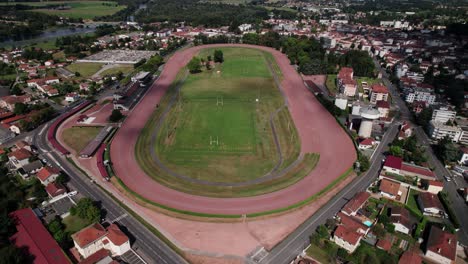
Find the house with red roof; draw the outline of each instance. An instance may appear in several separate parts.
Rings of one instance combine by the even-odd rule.
[[[5,96],[0,98],[0,106],[1,108],[5,108],[12,112],[14,111],[16,102],[17,103],[22,103],[26,104],[30,102],[31,102],[31,97],[28,95],[18,95],[20,96],[14,95],[8,95],[10,96]]]
[[[369,149],[373,148],[376,143],[376,141],[372,138],[366,138],[362,140],[359,143],[358,148],[361,149]]]
[[[424,215],[426,215],[436,217],[441,217],[443,218],[447,216],[445,212],[444,208],[437,195],[427,192],[423,192],[418,195],[417,200],[418,205],[421,210],[422,210]]]
[[[10,241],[18,248],[25,248],[28,252],[28,253],[34,257],[32,263],[39,264],[69,264],[71,263],[60,247],[43,225],[30,207],[12,212],[10,215],[16,225],[17,233],[10,237]]]
[[[340,212],[338,216],[340,220],[340,224],[338,226],[335,230],[333,236],[333,240],[336,244],[344,249],[350,253],[353,253],[359,245],[362,238],[369,231],[369,227],[368,227],[363,224],[358,220],[352,217]]]
[[[9,163],[17,169],[19,169],[28,164],[29,164],[29,159],[33,156],[32,153],[27,150],[23,148],[10,152],[8,155]]]
[[[410,251],[405,251],[400,258],[398,264],[409,264],[407,263],[414,264],[420,264],[422,263],[422,259],[420,255],[419,257],[419,254],[413,250],[408,250]]]
[[[348,201],[341,211],[342,212],[346,215],[351,216],[355,216],[357,213],[364,205],[367,201],[370,196],[370,194],[366,192],[358,192],[352,199]]]
[[[66,193],[66,191],[65,187],[61,184],[54,182],[50,183],[45,187],[45,189],[48,194],[50,198],[53,198]]]
[[[376,102],[376,107],[380,114],[380,117],[383,118],[388,118],[390,111],[390,106],[389,102],[381,100],[380,100]]]
[[[386,238],[382,238],[384,239],[379,239],[377,243],[376,242],[376,247],[385,251],[390,251],[392,246],[392,243]]]
[[[100,223],[96,223],[91,225],[72,235],[72,238],[74,242],[75,248],[84,259],[89,257],[100,250],[103,249],[110,251],[112,256],[119,256],[130,250],[130,243],[129,239],[120,229],[116,224],[111,224],[106,230]]]
[[[389,92],[386,86],[379,84],[373,84],[371,87],[369,99],[370,99],[370,103],[375,104],[379,101],[388,101]]]
[[[338,90],[343,94],[347,96],[354,96],[356,95],[357,87],[357,83],[353,78],[353,69],[349,67],[344,67],[342,68],[341,68],[337,76],[336,83],[337,81]]]
[[[55,181],[56,179],[60,174],[60,170],[56,168],[48,166],[44,166],[41,170],[40,169],[36,175],[36,176],[40,181],[42,184],[46,186],[51,183]]]
[[[428,181],[427,182],[427,191],[431,193],[436,195],[441,191],[442,191],[444,186],[443,183],[443,182],[436,180],[430,180]]]
[[[392,223],[395,227],[395,231],[397,231],[409,235],[412,230],[412,220],[411,222],[409,211],[402,207],[396,206],[392,208],[391,207],[390,223]]]
[[[412,134],[412,129],[410,125],[405,121],[401,126],[400,129],[398,136],[398,139],[401,140],[405,139],[411,136]]]
[[[445,231],[435,226],[432,226],[430,232],[427,242],[426,246],[425,257],[437,263],[446,264],[450,264],[455,262],[456,258],[457,240],[456,235]]]
[[[400,190],[401,183],[384,178],[383,178],[380,183],[379,190],[381,195],[387,198],[393,199],[397,199],[402,193]]]
[[[385,172],[392,173],[412,177],[417,177],[421,179],[431,180],[435,180],[435,175],[429,168],[409,163],[403,162],[402,158],[389,155],[384,163],[383,170]]]

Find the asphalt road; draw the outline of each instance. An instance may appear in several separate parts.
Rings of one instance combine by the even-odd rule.
[[[63,156],[55,152],[47,143],[47,129],[51,122],[50,122],[35,130],[32,143],[37,147],[40,153],[47,157],[48,161],[54,165],[61,168],[65,173],[69,175],[71,185],[75,187],[77,191],[87,197],[100,202],[101,206],[106,212],[105,217],[107,222],[116,222],[126,228],[126,232],[133,239],[132,248],[148,263],[161,263],[166,264],[187,263],[184,259],[175,252],[142,224],[121,207],[110,197],[102,191],[99,187],[67,161]]]

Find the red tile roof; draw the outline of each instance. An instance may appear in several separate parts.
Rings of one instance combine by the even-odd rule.
[[[49,184],[44,188],[51,197],[55,197],[59,195],[63,194],[67,191],[66,190],[62,185],[58,183],[53,182]]]
[[[421,264],[422,262],[422,258],[417,253],[412,250],[408,251],[405,251],[401,257],[398,263],[399,264]]]
[[[380,84],[373,84],[371,87],[372,94],[373,93],[382,93],[387,94],[389,93],[387,87]]]
[[[429,237],[427,243],[427,250],[431,251],[447,258],[451,260],[455,260],[456,256],[457,239],[455,235],[442,230],[436,226],[432,226],[431,228]]]
[[[376,245],[376,247],[382,249],[386,251],[389,251],[391,249],[392,243],[386,239],[379,239]]]
[[[437,196],[437,195],[427,192],[423,192],[419,194],[418,197],[421,202],[423,207],[426,208],[435,208],[441,210],[439,211],[444,211],[444,208],[439,199]]]
[[[349,229],[344,226],[341,225],[337,227],[334,233],[334,236],[336,236],[349,243],[349,244],[356,245],[361,237],[361,235],[352,230]]]
[[[101,238],[107,234],[106,230],[104,228],[101,224],[97,223],[94,223],[96,224],[91,225],[72,235],[72,239],[82,248],[86,247],[89,244]]]
[[[381,108],[390,109],[390,105],[389,102],[381,100],[377,101],[376,104],[377,108]]]
[[[394,224],[398,224],[397,223],[402,225],[409,229],[411,229],[411,224],[410,215],[408,210],[402,207],[393,207],[391,210],[390,222]]]
[[[79,264],[92,264],[97,263],[101,260],[105,258],[110,255],[109,251],[105,250],[107,249],[102,248],[91,255],[87,258],[79,262]]]
[[[398,192],[400,187],[400,183],[396,182],[386,179],[382,179],[380,185],[379,189],[382,193],[383,192],[396,196],[398,195]]]
[[[32,155],[28,150],[22,148],[17,150],[16,150],[8,154],[9,157],[14,157],[18,160],[24,160],[29,158],[33,156]]]
[[[25,247],[34,258],[33,263],[39,264],[60,264],[71,263],[65,255],[62,250],[30,208],[13,211],[9,216],[15,221],[17,233],[10,238],[16,247]]]
[[[359,192],[345,205],[342,211],[348,214],[350,214],[353,212],[355,212],[360,209],[370,196],[370,194],[366,192]]]
[[[120,229],[116,224],[111,224],[107,229],[108,233],[107,238],[115,245],[119,246],[129,241],[129,239]]]
[[[60,171],[59,169],[47,166],[46,166],[39,170],[39,171],[36,176],[42,181],[48,180],[46,179],[50,177],[50,176],[55,175],[60,173]]]
[[[420,175],[430,177],[436,178],[433,172],[428,168],[417,166],[407,163],[402,163],[401,170],[402,171],[404,171]]]
[[[359,145],[370,146],[374,144],[374,139],[370,138],[367,138],[363,140],[359,143]]]
[[[340,219],[342,225],[347,227],[347,228],[352,230],[356,232],[365,233],[369,230],[369,227],[366,226],[360,222],[360,221],[353,217],[345,215],[344,213],[340,212],[337,215]]]
[[[428,184],[432,186],[443,187],[443,182],[435,180],[430,180],[429,179]]]
[[[385,161],[384,166],[387,167],[395,169],[401,169],[403,161],[402,158],[393,156],[388,156]]]

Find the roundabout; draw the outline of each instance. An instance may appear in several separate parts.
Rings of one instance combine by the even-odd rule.
[[[342,178],[348,174],[356,158],[355,150],[351,140],[328,112],[307,89],[285,55],[271,48],[238,44],[234,45],[210,45],[194,47],[177,52],[167,62],[161,75],[123,123],[111,144],[111,158],[115,174],[127,191],[145,202],[178,212],[207,216],[237,216],[272,212],[293,207],[331,188]],[[196,74],[188,74],[184,68],[195,55],[206,59],[215,49],[222,50],[226,60]]]

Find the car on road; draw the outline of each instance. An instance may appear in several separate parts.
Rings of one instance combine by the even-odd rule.
[[[452,179],[448,176],[444,176],[445,180],[448,182],[452,181],[450,180]]]

